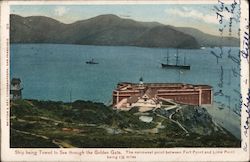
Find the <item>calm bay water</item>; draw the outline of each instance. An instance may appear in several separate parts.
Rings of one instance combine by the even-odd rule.
[[[180,63],[183,63],[184,55],[186,56],[186,63],[191,65],[191,70],[187,71],[183,70],[167,69],[162,69],[160,63],[164,63],[169,50],[170,62],[175,63],[175,59],[176,49],[154,48],[124,47],[102,46],[70,45],[46,44],[11,44],[11,68],[10,72],[11,78],[16,77],[21,78],[23,87],[23,98],[32,99],[66,101],[70,101],[70,95],[73,101],[79,99],[107,103],[111,102],[112,96],[112,91],[116,86],[118,82],[138,82],[140,77],[143,77],[144,82],[160,82],[173,83],[171,82],[198,84],[207,84],[213,86],[214,92],[222,91],[225,96],[214,96],[215,100],[233,108],[237,107],[240,99],[239,94],[234,91],[240,89],[239,85],[240,81],[238,77],[233,77],[232,68],[239,69],[235,63],[228,57],[228,50],[231,49],[231,55],[237,57],[239,48],[231,47],[224,47],[222,56],[217,65],[216,57],[210,52],[220,53],[220,48],[192,49],[179,49],[179,55]],[[86,64],[85,62],[93,58],[100,64],[94,65]]]

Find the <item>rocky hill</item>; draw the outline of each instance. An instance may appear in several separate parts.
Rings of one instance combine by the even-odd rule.
[[[199,42],[201,46],[208,47],[228,46],[235,47],[239,47],[240,45],[240,40],[234,37],[220,37],[208,34],[205,33],[197,29],[185,27],[173,27],[175,30],[180,31],[184,33],[188,34],[192,36]]]
[[[150,148],[173,147],[240,147],[240,140],[237,139],[228,132],[213,122],[206,110],[200,107],[195,107],[183,105],[176,110],[165,111],[164,109],[160,109],[143,113],[139,113],[137,107],[127,112],[123,111],[116,111],[100,103],[95,103],[83,101],[76,101],[72,103],[55,102],[51,101],[23,100],[17,100],[11,103],[11,147],[16,148],[44,148],[69,147],[88,148],[92,147],[103,148]],[[150,122],[142,120],[143,117],[153,119]]]
[[[195,29],[189,28],[188,30],[183,28],[178,28],[161,24],[156,22],[140,22],[129,19],[124,19],[111,14],[108,15],[102,15],[92,18],[75,22],[71,24],[65,24],[48,17],[40,16],[23,17],[16,15],[10,15],[10,37],[11,43],[47,43],[70,44],[95,45],[129,46],[152,47],[190,48],[200,48],[200,46],[218,46],[219,37],[209,35],[204,33],[202,35],[198,32],[191,32],[187,30],[198,31]],[[239,46],[238,39],[230,39],[224,38],[222,46]]]

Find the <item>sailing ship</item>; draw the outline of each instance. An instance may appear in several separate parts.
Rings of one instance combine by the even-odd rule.
[[[179,63],[178,48],[177,50],[176,59],[176,63],[174,64],[170,64],[169,61],[169,51],[167,54],[167,63],[161,63],[162,68],[179,69],[190,70],[190,65],[187,65],[186,62],[186,58],[184,55],[184,64],[179,64]]]
[[[98,64],[98,62],[95,62],[94,59],[90,59],[92,60],[86,61],[86,64]]]

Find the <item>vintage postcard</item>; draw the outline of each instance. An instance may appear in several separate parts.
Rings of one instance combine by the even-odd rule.
[[[250,116],[249,61],[249,6],[246,0],[173,1],[169,0],[153,1],[149,0],[141,1],[128,0],[124,1],[85,0],[71,1],[18,1],[6,0],[1,2],[1,140],[1,162],[36,161],[115,161],[119,162],[136,161],[249,161],[249,120]]]

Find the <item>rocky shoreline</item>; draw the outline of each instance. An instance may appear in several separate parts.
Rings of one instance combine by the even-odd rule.
[[[136,107],[128,111],[118,111],[106,106],[101,103],[95,103],[88,101],[76,101],[72,103],[68,103],[49,101],[27,100],[16,100],[11,103],[11,147],[16,148],[25,147],[36,148],[59,147],[68,148],[66,147],[87,148],[95,147],[100,148],[149,148],[184,147],[240,147],[240,141],[223,128],[214,123],[211,116],[205,108],[185,105],[181,105],[176,109],[167,110],[161,109],[140,113]]]

